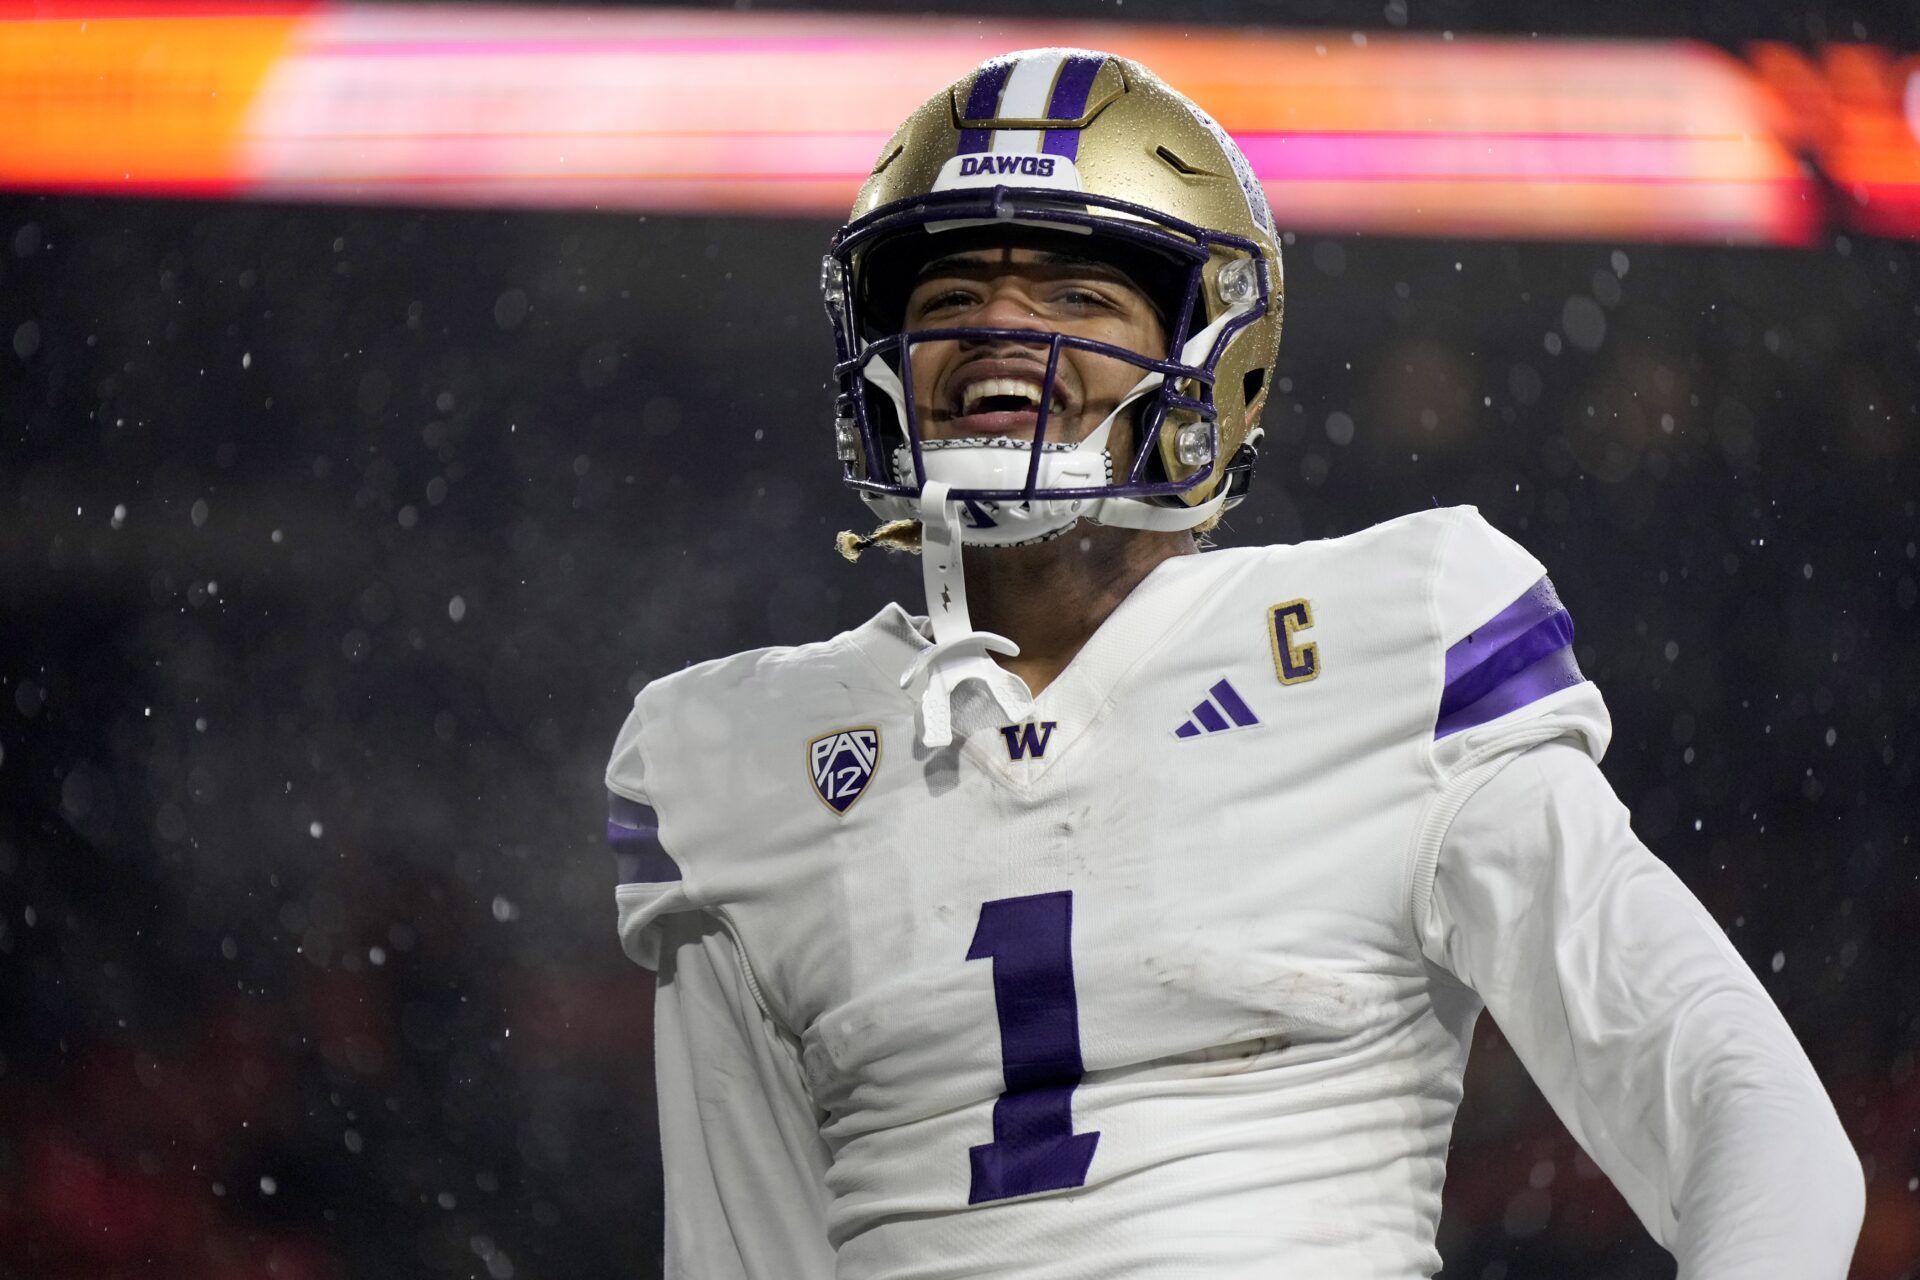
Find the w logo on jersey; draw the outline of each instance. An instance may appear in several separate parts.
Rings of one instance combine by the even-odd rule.
[[[1000,727],[1011,760],[1019,761],[1029,757],[1036,759],[1043,758],[1057,722],[1049,721],[1037,725],[1031,722]]]
[[[810,777],[821,800],[838,814],[844,814],[863,793],[877,765],[879,750],[879,736],[876,728],[862,727],[837,731],[815,739],[808,746]]]

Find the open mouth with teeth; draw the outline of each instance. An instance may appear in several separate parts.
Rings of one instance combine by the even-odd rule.
[[[943,412],[938,416],[949,433],[962,435],[1031,434],[1037,424],[1042,396],[1042,379],[1035,377],[1001,375],[969,380],[950,396]],[[1056,388],[1049,401],[1048,435],[1056,440],[1064,426],[1064,399]]]

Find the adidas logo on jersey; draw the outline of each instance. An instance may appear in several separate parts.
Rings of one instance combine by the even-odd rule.
[[[1190,718],[1174,730],[1174,737],[1186,739],[1254,726],[1261,722],[1227,680],[1223,678],[1210,688],[1208,697],[1193,708]]]

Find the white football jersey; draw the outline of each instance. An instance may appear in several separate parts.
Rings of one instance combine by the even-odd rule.
[[[1604,704],[1573,661],[1571,624],[1537,561],[1466,507],[1423,512],[1338,540],[1207,553],[1164,561],[1131,593],[1017,725],[970,685],[956,699],[952,747],[921,748],[917,699],[899,679],[929,640],[897,606],[825,643],[741,654],[660,679],[641,692],[608,769],[622,939],[637,961],[654,965],[664,917],[702,910],[725,924],[753,1001],[790,1042],[825,1145],[825,1227],[842,1280],[1131,1276],[1332,1280],[1430,1275],[1449,1136],[1479,997],[1423,957],[1418,920],[1447,823],[1489,762],[1550,738],[1573,737],[1597,760],[1610,732]]]

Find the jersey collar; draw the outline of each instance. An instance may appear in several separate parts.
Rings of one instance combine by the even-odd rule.
[[[1121,686],[1236,568],[1246,565],[1245,557],[1231,550],[1168,558],[1154,567],[1108,616],[1062,672],[1035,699],[1031,720],[1055,724],[1044,756],[1011,761],[1000,730],[1006,721],[996,704],[974,685],[963,686],[953,701],[954,738],[966,756],[1018,790],[1033,787],[1091,729],[1107,715]],[[893,602],[851,635],[856,644],[881,671],[911,715],[917,715],[916,700],[897,683],[916,655],[931,645],[929,622]]]

